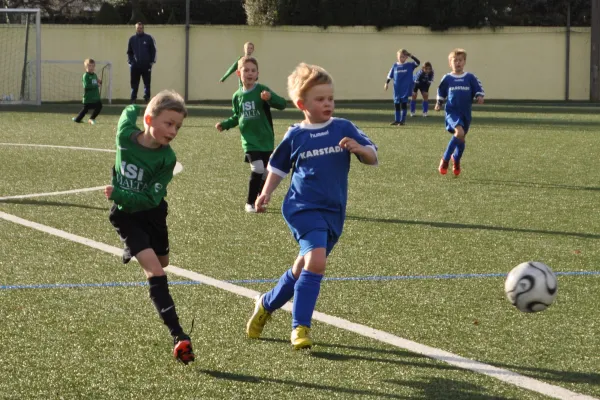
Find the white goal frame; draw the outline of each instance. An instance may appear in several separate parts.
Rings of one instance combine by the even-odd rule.
[[[24,101],[20,100],[16,101],[12,101],[8,104],[28,104],[41,105],[41,10],[38,8],[26,8],[20,9],[0,8],[0,13],[19,13],[21,14],[26,13],[35,14],[36,36],[36,57],[35,61],[36,79],[35,85],[36,91],[36,100]]]
[[[112,62],[108,61],[100,60],[95,60],[96,65],[101,64],[105,64],[107,68],[108,72],[108,83],[105,87],[104,80],[102,86],[106,88],[107,92],[107,99],[109,104],[112,104]],[[81,65],[83,64],[82,60],[35,60],[36,64],[40,64],[40,78],[41,76],[41,64],[74,64]],[[42,90],[41,87],[41,78],[40,80],[39,100],[41,105]]]

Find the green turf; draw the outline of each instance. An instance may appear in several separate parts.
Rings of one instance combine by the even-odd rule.
[[[505,273],[524,260],[544,261],[558,272],[597,271],[600,258],[599,177],[595,163],[599,146],[600,108],[584,104],[503,104],[476,106],[460,177],[438,175],[437,165],[448,140],[441,113],[410,119],[405,127],[389,127],[392,111],[389,103],[341,104],[336,115],[350,118],[379,145],[380,166],[375,168],[352,162],[347,220],[343,236],[328,261],[327,277],[405,276]],[[546,397],[482,375],[466,371],[316,321],[312,334],[318,345],[307,355],[289,351],[290,315],[280,311],[266,329],[264,341],[245,340],[243,328],[252,308],[251,300],[204,285],[174,285],[171,289],[185,326],[196,316],[193,338],[199,361],[185,368],[171,360],[169,336],[153,310],[145,287],[86,287],[66,289],[0,289],[0,316],[4,322],[0,351],[0,398],[229,398],[541,399]],[[369,281],[325,281],[316,310],[589,395],[600,398],[600,339],[595,301],[600,298],[600,275],[560,276],[557,302],[545,312],[532,315],[521,314],[504,299],[503,277]],[[220,135],[213,125],[229,114],[229,106],[194,105],[173,146],[184,169],[169,186],[171,260],[174,265],[222,280],[276,279],[294,259],[298,250],[278,210],[288,182],[279,187],[266,215],[249,215],[243,211],[248,175],[236,129]],[[0,219],[0,285],[143,282],[138,265],[122,265],[116,256]],[[2,175],[0,197],[101,186],[108,183],[114,153],[0,145]],[[113,149],[116,123],[121,106],[105,107],[96,126],[76,125],[69,120],[78,110],[78,105],[49,105],[41,108],[0,108],[0,143],[28,143]],[[110,205],[100,191],[0,201],[0,211],[116,247],[121,245],[107,218]],[[274,113],[277,141],[300,114],[291,109]],[[247,287],[264,292],[272,283],[245,283]]]

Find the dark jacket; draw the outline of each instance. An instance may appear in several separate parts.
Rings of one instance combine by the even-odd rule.
[[[140,68],[150,68],[156,61],[156,47],[155,42],[152,36],[145,33],[141,34],[134,34],[129,40],[127,53],[128,57],[128,62],[130,66]]]

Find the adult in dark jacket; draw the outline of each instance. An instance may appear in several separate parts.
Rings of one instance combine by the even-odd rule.
[[[132,36],[129,40],[127,53],[128,57],[128,63],[130,67],[131,99],[131,103],[135,103],[141,77],[144,84],[144,99],[147,103],[151,97],[150,93],[151,75],[152,66],[156,63],[156,45],[154,39],[151,35],[144,33],[144,27],[143,23],[139,22],[135,24],[136,30],[136,34]]]

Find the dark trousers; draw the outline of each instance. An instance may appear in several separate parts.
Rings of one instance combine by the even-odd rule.
[[[94,120],[100,113],[103,107],[101,102],[96,102],[98,103],[87,103],[83,104],[83,108],[75,119],[76,122],[80,122],[90,109],[93,109],[93,113],[90,117],[90,119]]]
[[[130,68],[131,98],[132,103],[137,99],[137,95],[140,81],[140,78],[142,78],[144,86],[144,100],[147,101],[150,99],[151,70],[150,67],[146,67],[142,68],[134,66]]]

